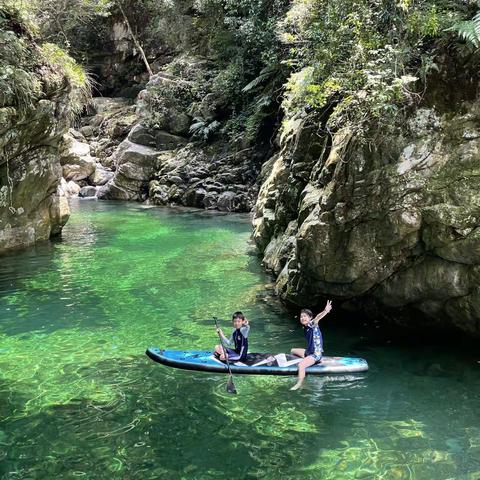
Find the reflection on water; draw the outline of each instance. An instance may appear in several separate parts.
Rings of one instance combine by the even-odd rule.
[[[252,322],[252,349],[259,351],[284,351],[304,341],[295,320],[271,297],[266,285],[271,281],[263,273],[249,239],[249,218],[109,203],[87,202],[76,204],[62,239],[0,258],[0,479],[226,479],[448,479],[480,479],[480,384],[477,352],[442,346],[397,345],[367,341],[368,332],[331,321],[323,327],[328,353],[367,357],[371,367],[369,374],[309,378],[303,391],[290,393],[291,378],[236,376],[239,397],[226,394],[224,376],[175,370],[152,363],[144,354],[145,347],[154,345],[169,348],[206,348],[216,342],[211,315],[227,318],[233,310],[243,309]]]

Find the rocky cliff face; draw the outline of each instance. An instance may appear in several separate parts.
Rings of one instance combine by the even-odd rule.
[[[58,150],[60,138],[59,133],[64,127],[58,115],[55,114],[58,105],[55,101],[41,100],[31,111],[20,120],[12,111],[11,115],[4,111],[1,123],[3,128],[0,141],[0,252],[10,248],[26,246],[60,233],[69,216],[69,208],[64,193],[58,188],[61,175],[61,169]]]
[[[339,131],[331,138],[318,134],[313,127],[304,126],[294,145],[288,145],[264,166],[264,179],[256,206],[253,236],[264,255],[264,264],[277,275],[277,290],[283,298],[300,305],[313,305],[328,297],[343,301],[344,305],[411,326],[422,324],[448,328],[454,327],[475,335],[480,335],[480,197],[479,193],[480,157],[480,102],[460,104],[455,111],[441,114],[434,108],[418,110],[397,138],[386,138],[382,147],[361,147],[348,130]]]
[[[59,186],[62,170],[59,159],[59,151],[62,135],[68,127],[68,95],[72,88],[66,77],[42,57],[41,51],[13,11],[0,8],[0,41],[7,40],[8,48],[1,49],[0,56],[1,78],[0,85],[0,253],[8,249],[26,246],[60,233],[69,216],[68,202]]]

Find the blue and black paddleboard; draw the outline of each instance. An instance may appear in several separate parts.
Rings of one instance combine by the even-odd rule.
[[[214,357],[211,351],[193,351],[165,350],[151,347],[145,352],[152,360],[171,367],[189,370],[223,373],[228,373],[227,365]],[[232,373],[239,374],[274,375],[298,375],[297,363],[302,360],[290,354],[266,354],[250,353],[244,362],[230,363]],[[342,357],[323,357],[321,362],[307,369],[307,374],[312,375],[352,373],[364,372],[368,370],[368,365],[366,361],[360,358]]]

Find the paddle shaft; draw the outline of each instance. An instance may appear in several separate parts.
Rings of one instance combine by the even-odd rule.
[[[219,330],[218,322],[216,317],[214,317],[215,325],[216,325],[217,333],[219,337],[222,347],[227,365],[228,370],[233,383],[233,375],[231,371],[230,365],[227,352],[223,342],[223,339],[221,334]]]

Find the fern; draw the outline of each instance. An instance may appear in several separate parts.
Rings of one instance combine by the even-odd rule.
[[[265,81],[274,76],[274,74],[278,71],[279,65],[271,65],[262,69],[257,77],[250,82],[242,89],[242,93],[247,93],[252,91],[265,82]]]
[[[189,129],[190,134],[195,138],[201,139],[206,142],[211,139],[218,130],[221,124],[217,121],[208,122],[204,119],[200,117],[195,117],[194,122]]]
[[[476,48],[480,48],[480,11],[470,20],[458,22],[452,26],[449,30],[455,31],[459,37],[467,43],[471,45]]]

